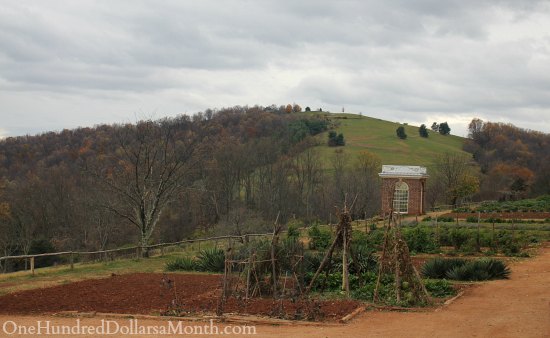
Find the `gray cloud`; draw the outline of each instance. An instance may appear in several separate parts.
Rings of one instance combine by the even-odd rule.
[[[106,122],[127,122],[142,114],[170,115],[238,104],[264,104],[292,102],[339,111],[343,105],[348,110],[408,123],[431,123],[434,119],[450,121],[453,132],[463,135],[469,119],[476,116],[490,120],[510,122],[520,126],[550,132],[550,7],[545,1],[434,1],[250,1],[77,1],[0,1],[0,111],[2,135],[13,135]]]

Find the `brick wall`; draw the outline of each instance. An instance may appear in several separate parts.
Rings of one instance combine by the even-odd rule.
[[[400,178],[383,178],[382,183],[382,214],[388,213],[390,209],[390,203],[395,183],[400,180],[406,183],[409,187],[409,192],[408,215],[419,215],[424,214],[425,206],[425,202],[421,203],[421,199],[426,197],[424,192],[426,179],[424,178],[420,179]]]

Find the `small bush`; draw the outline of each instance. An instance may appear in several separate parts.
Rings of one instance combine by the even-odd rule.
[[[448,280],[444,279],[436,279],[434,280],[424,280],[424,284],[427,290],[433,298],[434,297],[443,298],[443,297],[454,296],[456,293],[456,291]]]
[[[166,271],[191,271],[196,270],[198,266],[196,260],[190,257],[180,257],[167,262],[165,267]]]
[[[466,259],[456,258],[447,259],[439,258],[435,258],[428,261],[422,266],[421,271],[422,275],[426,278],[438,279],[442,279],[446,277],[447,272],[455,268],[455,267],[462,266],[466,263]]]
[[[491,258],[484,258],[476,260],[468,261],[460,259],[443,259],[437,258],[427,262],[422,268],[422,272],[425,277],[439,279],[446,278],[454,280],[467,281],[477,281],[497,279],[505,279],[509,278],[510,271],[507,265],[503,261]]]
[[[308,232],[309,238],[310,236],[309,248],[313,250],[322,250],[328,248],[331,243],[331,235],[330,231],[326,230],[321,230],[317,225],[313,225]]]
[[[198,255],[198,268],[200,271],[217,272],[223,272],[225,267],[225,252],[221,249],[211,248],[213,249],[209,249],[201,250]]]
[[[430,229],[426,227],[416,226],[410,228],[403,228],[403,234],[404,238],[411,252],[424,253],[432,253],[438,251],[438,246],[435,240],[434,235]]]
[[[376,252],[373,248],[369,248],[365,246],[357,245],[353,245],[352,248],[352,260],[350,266],[350,273],[358,274],[363,273],[369,271],[373,272],[377,271],[378,262],[376,256],[375,257]],[[359,271],[356,270],[359,269]]]
[[[296,239],[300,237],[300,232],[298,228],[298,224],[292,223],[288,225],[287,234],[287,238],[294,238]]]
[[[460,250],[461,246],[466,243],[469,238],[469,234],[467,230],[458,228],[453,228],[450,233],[450,238],[455,250]]]
[[[316,271],[320,265],[324,257],[325,253],[321,252],[315,253],[316,252],[306,251],[304,253],[304,269],[306,272],[310,272],[312,273],[316,272]]]

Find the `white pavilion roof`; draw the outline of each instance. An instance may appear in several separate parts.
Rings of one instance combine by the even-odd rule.
[[[381,177],[396,177],[417,178],[424,178],[428,177],[426,167],[416,166],[394,165],[382,165],[382,172],[378,174]]]

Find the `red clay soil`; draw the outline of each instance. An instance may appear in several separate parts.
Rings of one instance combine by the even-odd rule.
[[[162,314],[173,308],[176,292],[179,304],[177,308],[179,314],[215,313],[219,301],[221,279],[220,275],[178,274],[165,275],[171,282],[163,282],[163,274],[143,273],[115,275],[108,278],[87,280],[46,288],[17,292],[0,297],[0,314],[41,314],[68,311],[137,314]],[[353,301],[320,301],[316,304],[302,302],[294,303],[289,300],[285,300],[282,307],[285,319],[301,318],[300,314],[306,312],[316,312],[316,319],[338,320],[358,307],[360,303]],[[247,301],[230,298],[226,304],[224,312],[267,316],[278,314],[282,306],[269,298],[255,298]]]
[[[509,220],[516,219],[527,219],[525,220],[534,219],[542,219],[542,220],[550,218],[550,212],[498,212],[492,213],[483,213],[479,214],[481,219],[496,218]],[[475,213],[448,213],[438,216],[441,217],[451,217],[456,220],[457,214],[459,219],[465,219],[469,217],[475,217],[477,220],[478,214],[477,212]]]
[[[550,337],[550,247],[546,247],[535,257],[511,264],[512,273],[510,279],[478,283],[449,306],[434,311],[418,312],[367,312],[360,315],[347,325],[326,326],[321,323],[315,326],[306,326],[298,325],[288,326],[256,325],[257,333],[254,337],[266,337],[270,338],[281,337],[343,338],[366,337],[438,337],[454,338],[473,337],[523,337]],[[20,325],[36,325],[37,320],[51,321],[53,325],[75,325],[76,318],[57,318],[41,316],[20,316],[0,314],[0,325],[7,321],[13,321]],[[81,319],[83,325],[101,325],[101,317]],[[159,320],[142,320],[139,325],[159,325]],[[127,319],[117,319],[122,325],[127,324]],[[0,297],[0,310],[3,305]],[[193,321],[187,325],[196,325]],[[170,337],[181,337],[179,334]]]

